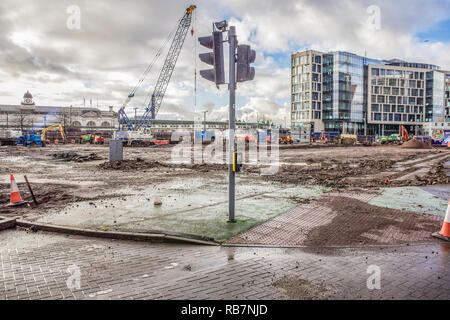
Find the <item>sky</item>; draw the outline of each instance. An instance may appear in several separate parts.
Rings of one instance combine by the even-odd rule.
[[[157,118],[162,119],[196,119],[207,109],[207,120],[226,120],[228,116],[228,93],[226,84],[218,90],[214,84],[195,74],[195,70],[208,69],[209,66],[199,61],[198,54],[208,50],[198,45],[196,37],[209,35],[212,29],[212,22],[226,19],[229,25],[235,25],[239,44],[250,44],[257,54],[255,63],[256,75],[254,81],[239,83],[236,94],[237,119],[245,121],[268,119],[281,124],[289,122],[290,106],[290,55],[300,50],[311,49],[327,52],[339,50],[347,51],[377,59],[397,58],[409,61],[437,64],[450,71],[450,0],[354,0],[230,0],[224,1],[202,0],[183,1],[132,0],[128,1],[110,0],[56,0],[1,0],[0,6],[0,104],[19,104],[24,93],[29,89],[38,105],[81,107],[84,103],[106,109],[111,105],[117,111],[120,107],[190,4],[197,5],[191,26],[195,36],[188,33]],[[152,92],[167,51],[165,50],[126,109],[131,117],[136,107],[138,114],[144,112],[146,95]],[[79,20],[74,20],[74,7],[79,11]]]

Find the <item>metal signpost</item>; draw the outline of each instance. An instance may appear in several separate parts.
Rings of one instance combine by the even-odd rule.
[[[235,169],[236,162],[235,151],[235,90],[236,86],[235,77],[235,47],[237,43],[236,36],[235,27],[231,25],[228,36],[229,46],[229,138],[229,164],[228,168],[229,174],[229,218],[228,222],[235,222]]]

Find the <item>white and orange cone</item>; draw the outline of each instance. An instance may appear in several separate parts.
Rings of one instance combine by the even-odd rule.
[[[16,206],[21,205],[26,203],[28,202],[23,201],[18,188],[14,175],[11,172],[11,191],[10,206]]]
[[[440,233],[436,232],[432,234],[434,236],[447,241],[450,241],[450,199],[449,201],[445,218]]]

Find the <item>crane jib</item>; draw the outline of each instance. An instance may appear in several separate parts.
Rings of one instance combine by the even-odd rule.
[[[119,119],[119,129],[120,131],[121,121],[125,123],[129,130],[138,130],[150,126],[151,120],[155,119],[161,106],[165,93],[169,83],[177,61],[183,45],[192,20],[192,12],[196,7],[192,5],[186,9],[186,12],[179,23],[159,76],[152,95],[152,98],[142,117],[136,122],[136,118],[134,124],[130,121],[125,112],[125,104],[119,111],[118,117]],[[127,97],[130,98],[134,97],[134,92]]]

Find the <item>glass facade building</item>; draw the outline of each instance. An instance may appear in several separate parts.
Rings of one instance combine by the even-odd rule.
[[[366,83],[367,79],[366,74],[366,68],[369,62],[381,64],[384,62],[366,58],[352,53],[338,51],[324,55],[323,96],[324,101],[323,112],[323,118],[325,127],[325,131],[356,132],[364,131],[365,115],[367,111],[365,107],[366,95]]]
[[[311,123],[316,131],[364,134],[384,134],[398,133],[401,125],[406,125],[409,132],[417,132],[426,121],[438,121],[450,111],[443,106],[448,105],[448,93],[450,73],[442,71],[435,65],[405,62],[397,59],[391,60],[377,60],[342,51],[324,53],[310,50],[292,54],[291,93],[291,126],[301,126]]]

